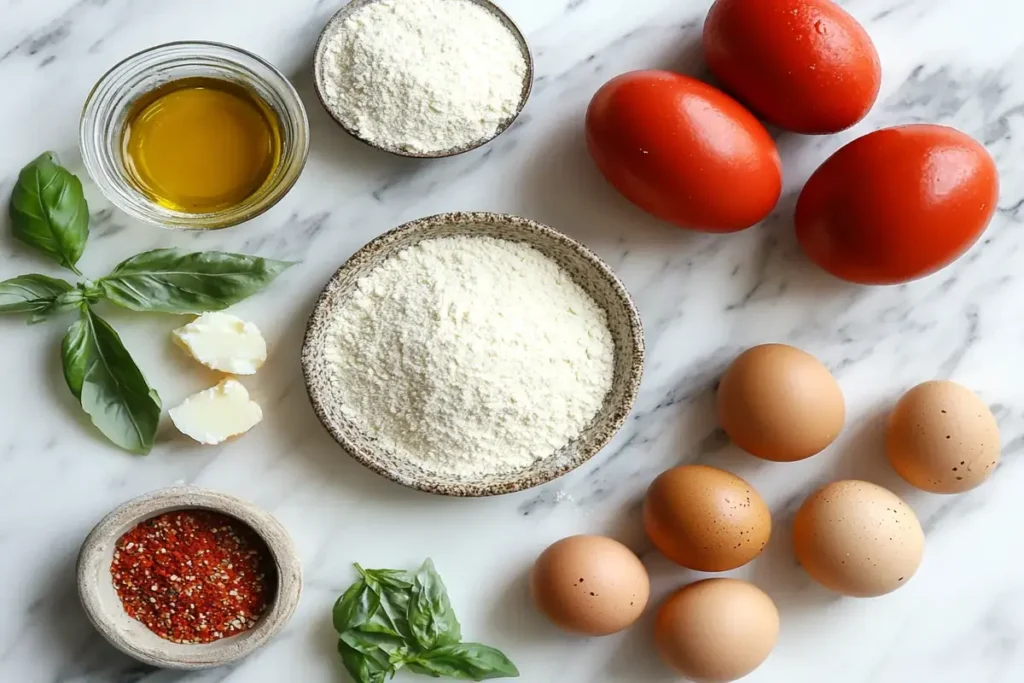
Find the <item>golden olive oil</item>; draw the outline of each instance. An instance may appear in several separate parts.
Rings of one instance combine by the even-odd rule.
[[[264,100],[245,86],[225,80],[203,77],[194,77],[171,81],[142,96],[129,110],[123,134],[122,149],[125,165],[135,184],[154,201],[169,209],[189,213],[209,213],[230,209],[255,193],[273,174],[281,159],[281,123],[276,114]]]

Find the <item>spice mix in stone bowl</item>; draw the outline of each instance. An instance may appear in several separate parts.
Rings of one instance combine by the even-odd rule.
[[[623,423],[633,404],[641,377],[644,351],[640,319],[624,286],[597,256],[565,235],[525,218],[491,213],[451,213],[412,221],[368,243],[334,274],[317,303],[307,329],[301,358],[308,391],[318,417],[334,438],[360,462],[396,482],[430,492],[462,496],[494,495],[524,489],[550,481],[581,465],[601,449]]]
[[[114,646],[141,661],[164,668],[195,669],[217,666],[239,659],[263,645],[282,628],[295,610],[301,589],[301,573],[294,547],[284,528],[273,517],[243,501],[217,492],[188,487],[178,487],[157,491],[132,500],[115,509],[96,526],[84,542],[78,560],[78,584],[81,601],[91,622]]]

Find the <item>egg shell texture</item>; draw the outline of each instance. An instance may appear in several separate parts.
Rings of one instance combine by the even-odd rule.
[[[897,473],[910,484],[933,493],[960,493],[981,485],[997,467],[1000,456],[1000,436],[998,424],[988,407],[979,397],[965,387],[950,381],[929,381],[912,388],[898,402],[890,416],[887,433],[887,457]]]
[[[766,660],[778,639],[780,624],[778,611],[770,597],[751,583],[733,579],[709,579],[685,586],[667,599],[660,609],[655,622],[655,642],[660,656],[666,664],[696,683],[727,683],[747,675]]]
[[[806,499],[794,518],[794,549],[798,560],[811,577],[826,587],[849,596],[860,597],[874,597],[888,593],[906,584],[919,567],[923,555],[924,533],[914,512],[901,498],[884,488],[865,481],[845,480],[828,484]]]
[[[558,627],[569,632],[588,635],[607,635],[621,630],[631,625],[639,618],[649,600],[650,584],[646,568],[631,550],[614,539],[600,536],[580,535],[565,538],[551,545],[540,555],[531,572],[530,579],[531,594],[536,608]]]
[[[771,517],[769,508],[753,486],[738,476],[720,469],[701,465],[686,465],[663,472],[651,485],[645,499],[643,513],[646,531],[658,550],[669,559],[689,569],[711,572],[727,571],[746,564],[759,554],[768,542],[771,532]]]
[[[723,375],[717,393],[718,416],[722,428],[739,447],[760,458],[778,462],[796,461],[813,456],[831,444],[841,431],[845,418],[845,402],[839,386],[827,368],[815,357],[799,349],[783,344],[765,344],[750,348],[735,359]]]

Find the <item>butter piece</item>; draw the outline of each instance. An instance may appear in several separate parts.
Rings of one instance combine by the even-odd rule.
[[[251,400],[245,387],[235,379],[226,379],[216,386],[189,396],[179,405],[169,411],[170,418],[179,431],[200,443],[211,445],[219,444],[232,437],[243,434],[261,421],[263,416],[261,407]]]
[[[256,326],[227,313],[209,312],[201,315],[187,325],[173,331],[174,340],[196,360],[210,369],[238,375],[254,374],[265,362],[267,353],[265,340]]]

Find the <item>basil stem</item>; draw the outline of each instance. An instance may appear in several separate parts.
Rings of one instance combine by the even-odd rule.
[[[89,220],[88,208],[80,180],[60,165],[53,152],[45,152],[23,168],[12,192],[9,211],[15,238],[49,256],[63,267],[77,274],[81,274],[76,265],[85,248],[89,232],[88,224]]]

